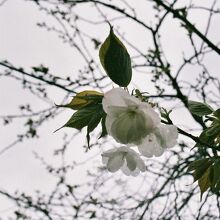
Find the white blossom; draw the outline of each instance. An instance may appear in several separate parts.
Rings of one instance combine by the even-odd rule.
[[[176,126],[172,125],[166,125],[160,124],[152,133],[148,135],[143,139],[142,140],[141,144],[138,145],[138,149],[140,153],[144,156],[149,157],[155,156],[157,157],[162,155],[166,148],[170,148],[176,145],[177,143],[178,132]]]
[[[104,164],[106,164],[107,170],[111,172],[115,172],[121,169],[124,174],[129,175],[135,176],[139,174],[141,172],[139,171],[144,172],[146,169],[145,165],[143,161],[137,153],[133,150],[128,147],[122,146],[124,147],[115,148],[107,151],[102,154],[102,159]]]
[[[106,127],[108,134],[112,136],[116,141],[123,144],[136,145],[140,153],[145,157],[160,156],[162,155],[166,148],[170,148],[176,145],[177,141],[178,133],[176,126],[172,125],[164,125],[160,123],[160,119],[158,114],[154,110],[148,103],[142,102],[138,99],[129,95],[130,94],[121,88],[115,88],[104,94],[103,103],[103,108],[107,115],[106,118]],[[122,154],[115,153],[109,162],[109,167],[108,169],[115,173],[114,169],[118,170],[122,166],[123,160]],[[115,161],[118,162],[114,165]]]
[[[153,131],[159,123],[160,119],[157,113],[153,110],[151,106],[147,103],[142,102],[138,99],[129,95],[126,91],[121,88],[113,89],[105,94],[103,100],[102,105],[103,103],[103,108],[107,115],[106,120],[106,128],[108,133],[118,142],[124,144],[140,144],[141,140]]]

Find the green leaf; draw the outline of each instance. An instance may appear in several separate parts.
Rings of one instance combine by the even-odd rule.
[[[212,173],[213,171],[211,178],[211,187],[213,191],[215,191],[219,192],[220,190],[220,161],[216,163],[212,166]]]
[[[68,127],[75,128],[80,130],[84,127],[88,125],[91,119],[96,112],[97,107],[95,106],[89,106],[81,109],[74,113],[72,116],[63,127]]]
[[[220,108],[218,109],[217,110],[213,112],[214,116],[216,116],[219,120],[220,118]]]
[[[200,188],[201,194],[200,200],[202,200],[202,197],[203,193],[207,191],[207,190],[210,186],[210,176],[209,178],[210,174],[210,166],[205,172],[202,177],[198,180],[198,184]]]
[[[97,127],[103,116],[105,114],[103,110],[102,105],[99,105],[96,110],[96,111],[91,118],[88,124],[87,129],[87,140],[88,146],[89,148],[90,137],[90,133]]]
[[[215,137],[216,135],[220,134],[220,126],[219,122],[215,123],[214,123],[209,127],[205,130],[207,136],[211,136]]]
[[[207,147],[208,144],[210,146],[214,144],[214,137],[210,136],[209,137],[206,133],[206,129],[200,134],[199,138],[201,142],[197,142],[194,147],[194,148],[196,147],[200,148],[203,147]]]
[[[201,165],[197,167],[192,175],[193,175],[194,179],[194,182],[201,178],[205,173],[207,169],[211,166],[212,162],[211,160],[207,160],[200,164]]]
[[[99,53],[100,60],[102,65],[110,79],[115,83],[120,86],[125,87],[130,83],[132,76],[131,60],[126,48],[123,44],[114,33],[112,27],[110,27],[110,31],[109,35],[104,42],[101,47]]]
[[[88,105],[93,104],[100,103],[102,102],[103,94],[99,92],[90,90],[86,90],[84,91],[79,93],[74,97],[73,98],[69,104],[63,105],[57,105],[57,107],[65,107],[70,108],[74,110],[77,110]]]
[[[193,101],[188,101],[188,104],[190,112],[193,114],[201,117],[202,116],[211,114],[214,110],[213,111],[212,107],[207,104],[199,102]]]
[[[104,112],[101,105],[97,106],[96,110],[90,120],[88,124],[88,129],[87,129],[89,133],[93,131],[97,126],[101,120],[103,116]]]
[[[201,197],[202,199],[202,194],[210,187],[213,193],[219,193],[220,191],[220,160],[218,159],[219,160],[215,160],[214,164],[208,168],[204,174],[198,181],[201,193]]]
[[[216,179],[217,177],[216,184],[214,189],[214,193],[217,193],[215,194],[220,195],[219,192],[220,194],[220,170],[219,165],[216,171]]]
[[[215,193],[219,193],[220,191],[220,157],[216,156],[218,157],[206,158],[200,159],[193,162],[189,165],[188,170],[189,171],[195,170],[194,171],[194,173],[192,174],[194,178],[194,183],[197,179],[198,180],[198,184],[200,188],[201,194],[201,199],[204,192],[208,190],[207,189],[211,188],[212,192]]]
[[[107,131],[105,124],[106,118],[106,113],[104,113],[104,114],[101,121],[102,129],[101,135],[100,135],[99,139],[107,135],[108,134]]]
[[[64,127],[69,127],[74,128],[80,130],[85,127],[87,126],[87,135],[86,135],[88,146],[89,147],[90,138],[90,134],[98,125],[101,120],[105,115],[105,113],[103,109],[101,104],[98,104],[94,105],[88,105],[84,107],[79,109],[78,111],[73,114],[71,118],[67,121],[67,123],[60,128],[56,130],[56,131]]]
[[[209,160],[209,158],[205,158],[201,159],[191,162],[189,166],[188,165],[188,170],[186,171],[191,171],[195,170],[200,167],[204,164],[206,164]]]

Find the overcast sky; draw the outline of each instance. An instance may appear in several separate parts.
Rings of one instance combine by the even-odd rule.
[[[41,22],[49,18],[39,11],[35,5],[29,2],[18,0],[8,0],[4,5],[0,7],[0,60],[6,59],[15,65],[29,68],[40,64],[44,64],[49,67],[52,73],[62,76],[72,74],[76,69],[75,61],[77,58],[70,47],[66,45],[53,33],[48,32],[36,26],[36,23]],[[40,129],[41,138],[38,140],[33,140],[27,141],[23,144],[19,144],[0,156],[0,189],[6,189],[12,192],[18,189],[32,192],[36,189],[49,190],[54,183],[54,179],[46,173],[44,168],[39,161],[35,159],[33,152],[36,152],[44,157],[52,163],[59,165],[59,160],[53,156],[53,150],[62,144],[62,138],[63,132],[53,134],[54,130],[63,124],[71,114],[70,110],[66,112]],[[0,103],[1,101],[0,115],[11,114],[15,114],[18,109],[17,105],[28,103],[33,97],[25,91],[22,88],[15,80],[4,79],[0,78]],[[162,30],[163,40],[165,46],[164,48],[170,61],[179,65],[182,52],[182,48],[178,46],[179,44],[187,50],[188,45],[185,45],[183,34],[175,31],[178,24],[175,23],[171,25],[167,24],[166,29]],[[23,124],[16,123],[7,127],[0,126],[0,150],[14,141],[17,134],[23,131]],[[71,151],[67,160],[71,161],[73,156],[75,160],[83,161],[96,154],[97,150],[92,150],[86,155],[80,147],[84,144],[84,136],[75,140]],[[129,26],[130,39],[136,39],[135,42],[140,46],[142,43],[147,48],[146,37],[139,34],[139,30],[135,30],[133,26]],[[213,55],[209,56],[207,62],[213,74],[219,74],[219,59]],[[215,41],[219,40],[220,29],[215,28],[219,26],[220,18],[214,20],[210,32],[211,39]],[[3,199],[0,199],[0,213],[6,214],[12,205]],[[196,15],[193,18],[198,24],[200,28],[203,28],[206,18]],[[98,34],[101,41],[107,36],[108,27],[103,27]],[[139,75],[133,81],[141,87],[146,85],[141,83],[143,83],[143,76]],[[64,94],[62,91],[55,93],[54,102],[60,101]],[[36,100],[34,106],[39,109],[46,104]],[[73,176],[80,176],[82,180],[84,177],[79,170],[75,170]],[[175,122],[179,124],[183,121],[176,112]],[[184,122],[190,121],[190,117],[186,114]],[[185,79],[189,78],[192,73],[186,73]],[[144,11],[141,11],[141,5],[139,5],[141,13],[145,16]],[[170,39],[175,38],[174,42]],[[82,13],[87,13],[87,10]],[[74,178],[73,181],[78,181]],[[124,27],[126,30],[126,23]]]

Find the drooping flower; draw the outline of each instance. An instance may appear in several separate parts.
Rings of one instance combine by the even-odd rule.
[[[103,103],[103,108],[107,115],[106,120],[106,128],[108,133],[118,142],[124,144],[140,144],[142,139],[152,132],[160,122],[160,119],[157,113],[153,110],[151,106],[147,103],[142,102],[138,99],[129,95],[126,91],[121,88],[115,88],[105,94],[103,100],[102,105]]]
[[[142,140],[141,144],[138,145],[138,149],[140,153],[144,156],[149,157],[155,156],[157,157],[162,155],[166,148],[170,148],[176,145],[177,143],[178,132],[176,126],[172,125],[166,125],[160,124],[153,132],[148,135]]]
[[[142,102],[138,99],[129,95],[126,91],[121,88],[117,88],[111,90],[105,94],[102,102],[103,108],[107,115],[106,120],[106,127],[108,134],[112,136],[117,142],[124,144],[136,145],[139,151],[143,156],[148,157],[157,156],[161,156],[166,148],[174,147],[177,142],[178,132],[176,126],[172,125],[164,125],[160,123],[160,119],[158,115],[154,110],[148,103]]]
[[[145,165],[143,161],[137,153],[133,150],[128,147],[126,147],[122,146],[124,147],[115,148],[107,151],[102,154],[103,163],[106,164],[107,169],[111,172],[115,172],[121,169],[124,174],[129,175],[135,176],[142,172],[146,171],[146,169]]]

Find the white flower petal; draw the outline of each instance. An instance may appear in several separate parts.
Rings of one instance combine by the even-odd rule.
[[[118,149],[111,149],[107,151],[102,153],[101,156],[102,156],[102,160],[103,164],[107,165],[105,164],[107,164],[110,157],[114,156],[114,155],[117,150]]]
[[[152,109],[154,108],[149,107],[150,105],[146,103],[142,103],[140,107],[139,105],[139,108],[143,113],[145,116],[145,120],[148,128],[152,130],[154,128],[160,123],[160,118],[158,114]]]
[[[111,157],[110,157],[107,163],[107,167],[108,171],[113,172],[115,172],[119,170],[123,164],[124,162],[124,155],[121,153],[119,153],[115,155]]]
[[[128,168],[126,163],[125,162],[121,168],[121,170],[126,176],[130,176],[131,174],[131,172],[129,168]]]
[[[128,107],[120,106],[109,106],[108,109],[108,116],[115,118],[119,117],[120,115],[125,113],[126,111],[127,113]]]
[[[140,173],[140,170],[139,169],[135,169],[135,170],[131,172],[131,175],[135,177],[136,176]]]
[[[155,134],[159,140],[162,147],[165,148],[170,148],[176,145],[177,143],[178,131],[176,127],[177,126],[171,125],[165,125],[161,124],[155,131]]]
[[[104,100],[103,106],[104,110],[110,106],[112,105],[117,106],[125,106],[140,105],[141,101],[133,96],[130,96],[128,92],[121,88],[115,88],[106,93],[104,95],[103,102]],[[106,110],[105,112],[107,112]]]
[[[136,158],[137,166],[138,170],[139,168],[141,172],[145,172],[146,170],[146,166],[144,162],[140,157],[139,154]]]
[[[129,175],[133,176],[137,176],[140,172],[140,170],[136,168],[134,171],[129,170],[129,168],[125,165],[123,165],[121,169],[124,174],[128,176],[131,176]]]
[[[116,148],[112,148],[114,149],[111,149],[102,153],[102,156],[106,157],[110,157],[119,149]]]
[[[127,147],[123,146],[121,147],[112,149],[102,153],[102,157],[104,164],[107,164],[107,169],[111,172],[115,172],[120,169],[121,169],[124,174],[126,175],[130,175],[135,176],[142,172],[146,171],[146,169],[145,165],[143,161],[137,153],[133,150]]]
[[[119,106],[123,107],[124,105],[126,108],[127,104],[125,102],[124,97],[127,97],[128,95],[128,93],[124,90],[121,88],[115,88],[104,94],[104,99],[103,97],[102,103],[104,111],[108,114],[109,110],[109,106]]]
[[[133,157],[135,156],[129,153],[127,153],[125,157],[126,158],[126,162],[127,166],[130,171],[134,171],[135,170],[137,166],[137,162],[135,157]]]
[[[114,122],[115,118],[113,118],[107,115],[105,120],[105,124],[107,132],[109,135],[113,136],[111,132],[112,123]]]
[[[112,123],[110,123],[108,118],[107,131],[109,130],[111,135],[119,142],[123,144],[134,143],[139,143],[141,139],[145,137],[147,135],[148,131],[144,120],[144,116],[143,114],[139,114],[135,112],[133,113],[128,112],[123,114],[122,114],[117,118],[113,119]]]
[[[142,142],[138,147],[139,152],[144,156],[147,157],[157,156],[157,157],[162,155],[164,151],[164,150],[160,145],[157,140],[156,136],[152,133],[150,134],[144,138]]]
[[[102,163],[106,165],[107,165],[109,158],[102,155]]]
[[[137,106],[141,104],[141,101],[137,98],[133,96],[130,96],[128,93],[126,97],[124,97],[124,100],[127,106]]]

